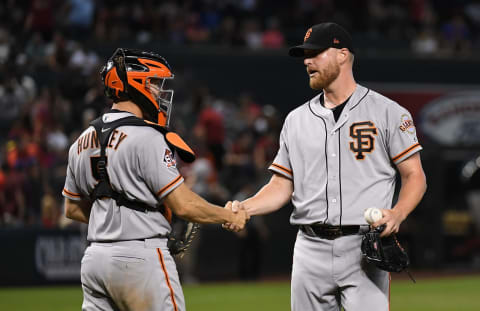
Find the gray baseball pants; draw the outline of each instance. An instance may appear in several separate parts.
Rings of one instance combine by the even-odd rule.
[[[291,288],[291,307],[293,311],[340,311],[342,306],[347,311],[389,311],[390,274],[366,262],[363,258],[361,252],[361,235],[350,235],[331,240],[308,236],[299,229],[294,249]]]
[[[84,311],[102,310],[169,311],[185,311],[185,305],[183,293],[174,261],[167,248],[167,240],[156,238],[143,241],[124,241],[108,243],[93,243],[86,249],[81,266],[81,279],[84,298],[82,307]]]

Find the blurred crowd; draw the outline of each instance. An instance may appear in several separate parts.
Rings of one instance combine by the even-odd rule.
[[[359,40],[359,46],[363,41],[366,48],[374,48],[369,44],[376,41],[375,49],[388,47],[389,43],[405,44],[416,52],[426,54],[439,53],[468,53],[479,45],[480,11],[480,0],[354,0],[343,1],[325,0],[167,0],[163,1],[147,0],[134,1],[120,0],[32,0],[28,1],[4,0],[0,8],[0,41],[2,45],[0,58],[6,59],[10,54],[36,54],[35,61],[62,43],[66,49],[69,41],[94,42],[116,42],[123,39],[140,43],[159,42],[180,45],[190,45],[209,44],[242,47],[253,49],[273,49],[296,43],[309,26],[326,20],[338,22],[351,31]]]
[[[68,148],[90,121],[108,109],[109,103],[104,97],[98,71],[104,60],[95,48],[96,44],[129,40],[139,44],[159,41],[174,45],[215,45],[253,49],[278,49],[298,42],[308,26],[326,20],[337,21],[351,30],[355,37],[368,43],[372,40],[408,42],[408,48],[422,54],[468,55],[479,43],[480,1],[404,0],[387,1],[377,0],[340,1],[324,0],[275,1],[271,0],[126,1],[122,0],[36,0],[26,1],[4,0],[0,7],[0,227],[33,225],[51,228],[70,224],[62,215],[62,190],[65,176]],[[242,199],[252,194],[269,176],[266,168],[276,154],[281,115],[275,108],[258,102],[253,93],[234,94],[234,98],[218,98],[207,86],[191,83],[189,72],[177,72],[176,68],[173,126],[196,151],[199,160],[181,167],[187,182],[195,191],[213,202],[221,204],[232,198]]]
[[[103,63],[97,58],[92,70],[78,76],[74,53],[67,58],[67,66],[57,73],[65,77],[53,85],[38,86],[35,80],[27,74],[12,76],[0,87],[1,126],[0,153],[0,226],[37,225],[48,227],[63,227],[71,223],[62,216],[62,191],[66,171],[68,148],[93,119],[107,111],[111,103],[103,95],[103,89],[98,72]],[[228,200],[234,198],[240,199],[250,195],[255,191],[258,183],[264,182],[268,175],[266,168],[276,154],[280,117],[274,107],[257,103],[253,95],[245,93],[233,101],[217,98],[210,92],[207,86],[199,85],[192,88],[193,82],[189,80],[188,74],[174,69],[175,77],[172,87],[175,91],[175,96],[171,127],[189,143],[197,154],[197,160],[192,164],[183,163],[179,165],[188,185],[196,192],[211,201],[222,205]]]

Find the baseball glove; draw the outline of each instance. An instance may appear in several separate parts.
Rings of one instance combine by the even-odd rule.
[[[363,256],[366,258],[367,262],[373,263],[380,269],[391,272],[400,272],[406,269],[409,265],[409,259],[408,255],[398,241],[395,234],[385,237],[380,238],[380,234],[386,226],[382,226],[375,229],[371,229],[369,232],[365,233],[362,240],[361,249]]]
[[[169,249],[171,254],[178,256],[181,258],[189,247],[194,239],[197,232],[200,227],[198,223],[193,223],[174,216],[172,223],[172,229],[168,239],[167,245]]]

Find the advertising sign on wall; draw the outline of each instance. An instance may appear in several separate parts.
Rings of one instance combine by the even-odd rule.
[[[432,101],[423,107],[419,115],[420,124],[419,125],[422,133],[437,143],[447,146],[463,146],[480,145],[480,91],[470,91],[450,94]]]
[[[5,251],[0,258],[0,285],[30,285],[51,284],[80,281],[80,271],[81,261],[86,245],[84,234],[79,229],[55,229],[29,228],[16,228],[14,229],[4,229],[0,230],[0,240]]]

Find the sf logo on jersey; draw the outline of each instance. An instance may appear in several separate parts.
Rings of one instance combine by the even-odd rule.
[[[168,168],[172,167],[176,167],[176,161],[174,158],[173,154],[170,149],[165,149],[164,159],[163,160]]]
[[[354,140],[349,144],[350,150],[356,154],[355,156],[357,160],[363,160],[365,157],[364,153],[370,153],[374,150],[375,144],[375,135],[377,135],[377,129],[372,121],[364,121],[362,122],[353,123],[350,127],[350,135]]]

